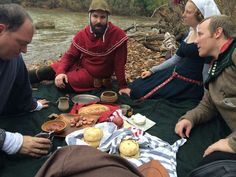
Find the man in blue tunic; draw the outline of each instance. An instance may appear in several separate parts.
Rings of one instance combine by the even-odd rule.
[[[28,77],[28,72],[20,52],[27,53],[27,45],[31,42],[34,32],[34,26],[30,17],[21,6],[14,4],[6,4],[4,5],[0,5],[0,96],[1,100],[0,105],[0,118],[10,115],[33,111],[40,110],[48,105],[46,100],[34,100],[32,96],[32,91]],[[24,136],[18,133],[11,133],[0,128],[0,150],[2,150],[8,154],[14,154],[18,152],[22,154],[25,154],[37,157],[48,153],[51,143],[49,139],[43,138],[39,138],[28,136]]]

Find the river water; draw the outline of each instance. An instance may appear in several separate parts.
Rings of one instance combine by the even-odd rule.
[[[35,34],[33,38],[32,43],[28,45],[28,50],[26,54],[23,54],[26,64],[36,64],[51,59],[57,59],[68,49],[72,39],[75,33],[88,24],[88,14],[86,13],[71,12],[64,10],[60,9],[55,10],[39,9],[31,8],[27,10],[33,19],[35,23],[38,21],[53,21],[55,24],[55,29],[38,29]],[[135,17],[113,16],[110,16],[109,19],[112,22],[123,29],[135,23],[137,24],[150,21],[151,20],[147,18]]]

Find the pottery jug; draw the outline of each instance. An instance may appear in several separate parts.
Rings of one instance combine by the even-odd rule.
[[[60,97],[58,100],[58,109],[62,111],[65,111],[69,109],[69,98],[67,97]]]

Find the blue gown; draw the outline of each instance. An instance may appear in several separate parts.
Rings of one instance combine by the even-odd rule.
[[[175,71],[182,76],[195,80],[203,82],[202,72],[203,68],[206,58],[200,57],[198,51],[196,44],[192,43],[187,43],[183,41],[180,46],[176,53],[180,57],[181,57],[180,61],[175,64],[175,65],[163,70],[156,72],[150,76],[144,79],[140,78],[136,80],[130,84],[131,94],[131,99],[139,99],[143,96],[150,92],[152,89],[161,84],[166,80],[171,77],[173,71]],[[194,84],[178,78],[174,78],[174,79],[151,95],[149,98],[153,99],[164,98],[166,99],[177,100],[194,99],[201,100],[204,90],[203,85]]]

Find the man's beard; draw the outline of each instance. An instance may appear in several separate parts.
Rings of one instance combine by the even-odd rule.
[[[106,25],[103,25],[99,23],[100,24],[92,25],[91,23],[91,28],[93,32],[96,36],[96,37],[100,37],[104,35],[102,34],[104,34],[107,27],[107,23]],[[99,29],[95,27],[101,27]]]

